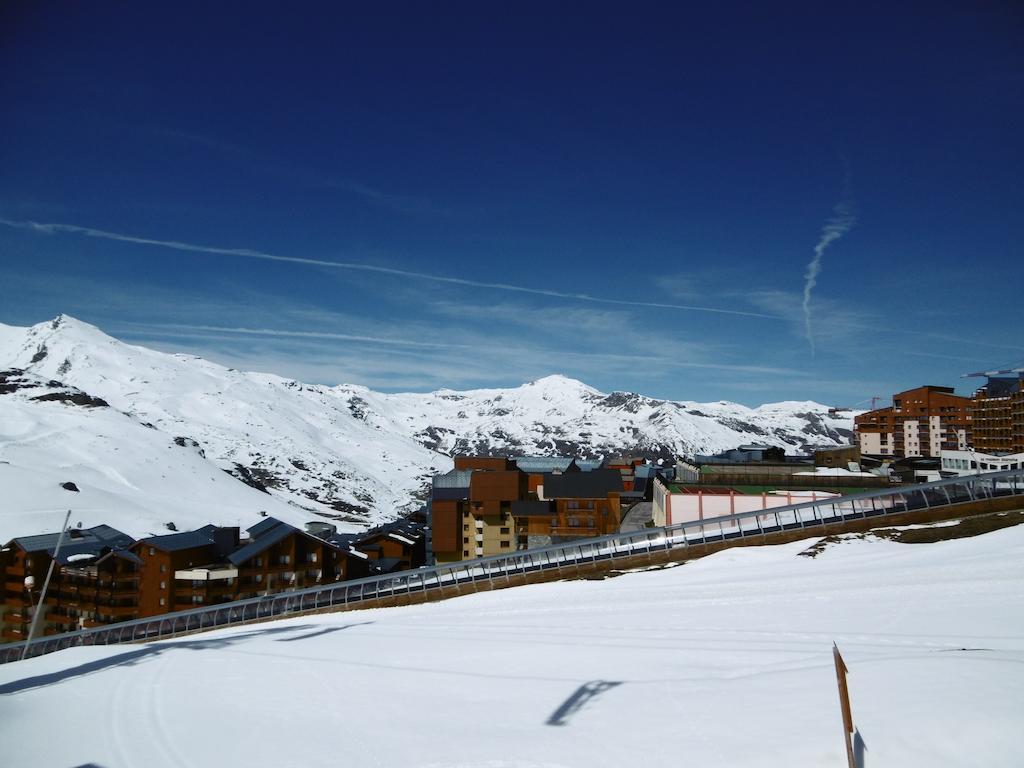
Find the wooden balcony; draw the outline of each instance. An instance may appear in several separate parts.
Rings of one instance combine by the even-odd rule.
[[[24,642],[27,638],[27,627],[24,628],[24,632],[20,627],[5,627],[0,635],[3,639],[9,642]]]
[[[19,595],[5,595],[3,603],[5,606],[15,608],[23,606],[25,603],[25,598],[23,593]]]
[[[140,609],[137,605],[114,606],[106,605],[96,605],[94,611],[98,617],[117,617],[122,620],[129,618],[139,613]]]

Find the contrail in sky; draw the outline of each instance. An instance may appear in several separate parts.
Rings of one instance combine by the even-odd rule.
[[[449,284],[614,305],[702,312],[768,319],[783,320],[780,316],[748,311],[701,306],[614,299],[594,296],[587,294],[528,287],[504,283],[494,283],[354,262],[342,262],[278,255],[246,248],[228,248],[140,237],[69,224],[11,220],[0,217],[0,224],[15,228],[49,234],[68,233],[122,242],[161,247],[180,251],[256,259],[338,269],[378,273]]]
[[[805,320],[806,336],[810,346],[812,355],[816,352],[812,331],[810,302],[811,293],[817,282],[817,277],[821,270],[821,265],[823,254],[830,244],[844,236],[852,229],[856,222],[856,214],[852,203],[844,201],[837,204],[833,209],[833,215],[826,223],[822,229],[820,238],[814,249],[814,257],[808,265],[805,277],[805,284],[803,294],[803,311]]]

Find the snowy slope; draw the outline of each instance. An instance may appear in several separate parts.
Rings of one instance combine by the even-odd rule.
[[[475,595],[423,606],[305,617],[139,646],[80,648],[0,667],[4,764],[44,768],[97,763],[108,768],[231,765],[251,766],[324,765],[429,768],[569,768],[691,765],[736,768],[840,768],[846,764],[831,647],[836,641],[848,665],[853,717],[867,748],[867,766],[1010,768],[1024,764],[1019,725],[1024,701],[1024,612],[1024,525],[974,538],[922,545],[856,540],[827,549],[814,560],[796,555],[811,541],[775,547],[734,549],[678,567],[605,580],[546,584]]]
[[[825,406],[810,402],[773,404],[754,409],[731,403],[704,404],[658,400],[631,393],[604,394],[574,380],[554,375],[517,388],[419,394],[382,394],[352,384],[333,387],[309,385],[268,374],[239,372],[190,355],[171,355],[123,343],[67,315],[29,328],[0,327],[0,370],[14,369],[80,389],[171,438],[194,440],[212,463],[247,482],[335,519],[362,524],[388,519],[419,506],[432,475],[450,469],[454,453],[580,454],[597,457],[630,451],[668,459],[679,453],[712,452],[751,442],[779,445],[795,452],[813,445],[835,445],[847,442],[852,424],[851,416],[830,417]],[[10,398],[0,396],[0,418],[3,414]],[[125,474],[116,460],[107,469]],[[0,451],[17,452],[20,448],[0,445]]]
[[[168,533],[167,523],[173,523],[179,531],[199,527],[211,521],[246,527],[259,521],[261,510],[297,525],[315,517],[308,502],[302,509],[285,496],[263,493],[250,487],[219,469],[192,443],[174,438],[71,388],[29,375],[0,375],[0,389],[9,390],[0,399],[0,542],[28,533],[58,530],[68,508],[73,510],[72,524],[80,522],[87,528],[104,522],[137,538],[146,535]],[[77,490],[66,490],[62,484],[71,482]]]

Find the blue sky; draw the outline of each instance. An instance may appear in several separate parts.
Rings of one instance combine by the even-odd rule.
[[[790,5],[786,12],[750,4],[612,6],[520,3],[324,5],[182,4],[156,10],[137,4],[15,3],[0,9],[0,322],[24,326],[68,312],[124,340],[321,383],[354,382],[390,391],[515,385],[553,372],[598,386],[678,399],[760,402],[800,398],[847,406],[923,383],[972,388],[960,374],[1024,361],[1021,317],[1024,151],[1024,12],[1017,3]]]

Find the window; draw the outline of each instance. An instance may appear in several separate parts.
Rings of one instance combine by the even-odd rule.
[[[31,558],[25,558],[25,568],[29,570],[32,566],[32,562]]]
[[[166,583],[165,581],[161,581],[160,583],[160,587],[158,587],[162,590],[166,589]]]
[[[262,567],[263,565],[263,558],[261,557],[256,557],[254,560],[254,566],[257,567]]]
[[[155,548],[151,547],[148,550],[148,555],[150,556],[154,556],[155,554]]]
[[[501,548],[509,548],[510,546],[510,541],[506,540],[502,540],[500,543]]]
[[[464,558],[468,558],[469,554],[469,552],[468,550],[464,550],[463,552],[463,556]]]
[[[510,533],[510,529],[507,527],[502,527],[500,530],[500,534],[506,535]]]
[[[205,601],[202,595],[193,595],[192,598],[192,603],[195,604],[201,604]]]
[[[166,598],[161,597],[160,599],[159,597],[159,605],[161,606],[165,606],[166,604]]]
[[[290,555],[280,555],[278,559],[278,564],[284,565],[289,564],[290,560]]]
[[[166,564],[161,564],[160,567],[160,571],[161,573],[165,573],[167,571],[167,567]]]
[[[469,530],[469,525],[467,524],[463,524],[463,530],[464,532]]]
[[[469,537],[464,537],[463,540],[464,545],[469,543]]]
[[[256,574],[255,579],[255,580],[257,583],[262,582],[262,574]]]

